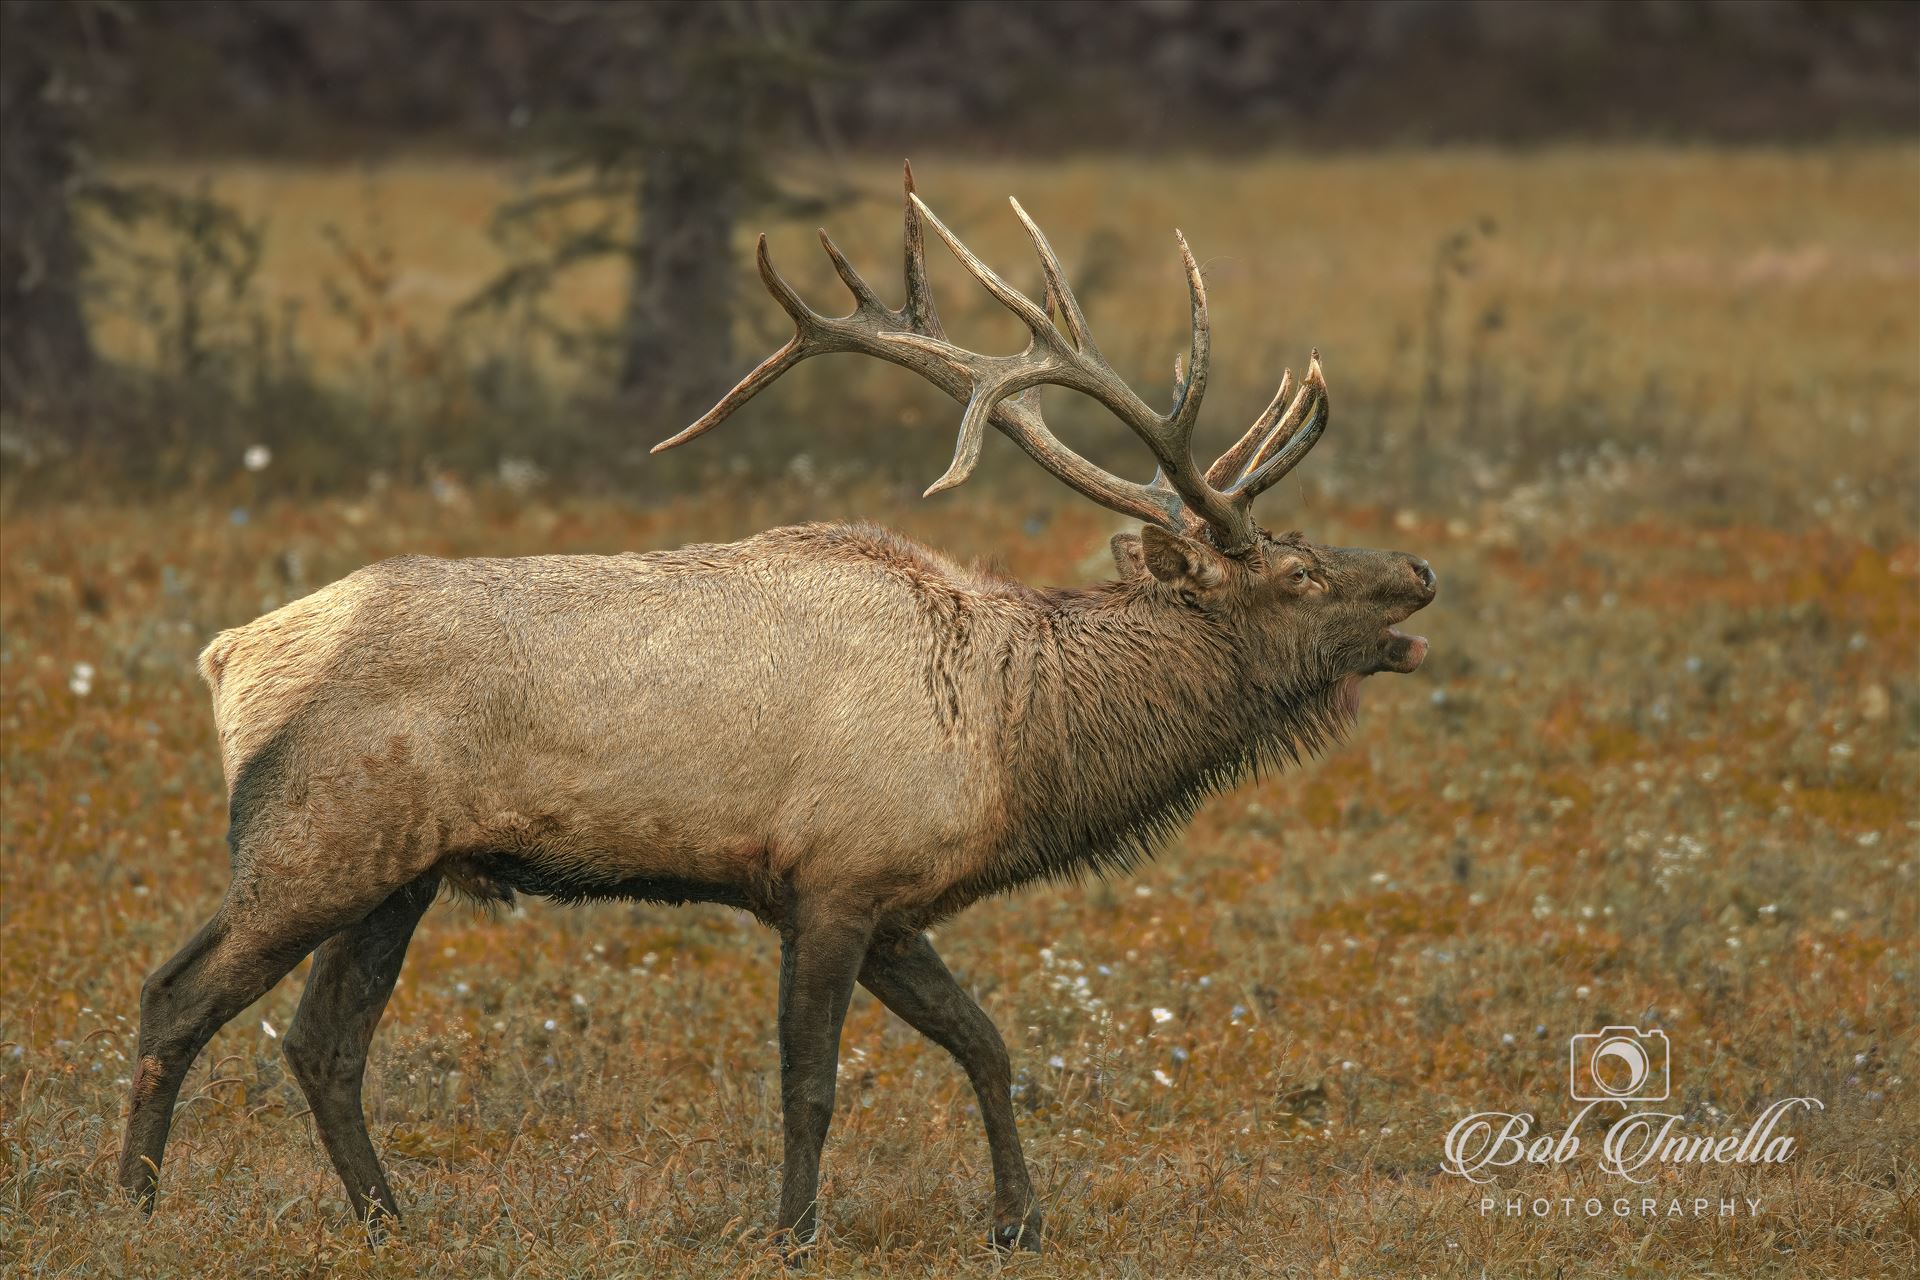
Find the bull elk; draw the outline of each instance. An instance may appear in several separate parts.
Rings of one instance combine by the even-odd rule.
[[[367,1052],[416,924],[444,884],[477,900],[618,898],[742,907],[779,932],[778,1020],[785,1155],[775,1234],[795,1249],[815,1237],[819,1159],[832,1114],[841,1026],[855,982],[959,1061],[977,1094],[993,1165],[992,1240],[1002,1247],[1038,1247],[1043,1223],[1014,1128],[1008,1054],[992,1022],[944,966],[923,931],[990,893],[1134,866],[1214,792],[1263,763],[1283,764],[1336,742],[1354,717],[1362,677],[1417,669],[1428,642],[1394,627],[1435,598],[1434,573],[1410,554],[1329,547],[1255,524],[1252,501],[1300,463],[1325,430],[1329,400],[1317,356],[1223,455],[1203,470],[1190,451],[1211,364],[1207,299],[1199,267],[1179,239],[1191,304],[1191,350],[1167,413],[1153,411],[1103,359],[1051,247],[1016,202],[1046,280],[1040,303],[1009,286],[922,204],[906,175],[905,305],[887,307],[823,232],[821,242],[856,305],[841,319],[815,313],[774,269],[762,236],[758,271],[797,333],[664,449],[704,434],[797,363],[822,353],[857,352],[904,366],[964,403],[956,452],[930,495],[965,481],[991,425],[1072,490],[1143,525],[1112,539],[1119,579],[1087,588],[1036,588],[971,567],[875,526],[814,524],[650,554],[447,560],[405,557],[373,565],[213,640],[203,654],[229,794],[232,883],[211,919],[143,984],[138,1054],[119,1182],[149,1212],[182,1077],[215,1032],[312,952],[316,958],[284,1051],[356,1211],[374,1227],[398,1212],[365,1126],[360,1094]],[[993,357],[954,346],[938,319],[924,266],[923,225],[1031,332],[1025,351]],[[1042,421],[1043,384],[1089,395],[1136,433],[1159,467],[1147,484],[1122,480],[1069,450]]]

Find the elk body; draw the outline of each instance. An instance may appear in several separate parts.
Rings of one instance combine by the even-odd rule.
[[[1326,547],[1254,525],[1251,500],[1298,462],[1324,429],[1328,401],[1317,361],[1205,472],[1188,448],[1209,364],[1204,286],[1182,241],[1195,316],[1193,349],[1169,414],[1153,413],[1104,365],[1043,236],[1027,221],[1048,281],[1043,305],[1012,291],[919,204],[908,175],[906,307],[888,310],[826,241],[857,308],[835,320],[808,310],[760,254],[763,279],[797,323],[797,336],[670,445],[703,433],[797,361],[825,351],[861,351],[910,367],[967,403],[954,463],[936,490],[965,479],[991,424],[1073,488],[1144,525],[1113,540],[1119,580],[1085,589],[1039,589],[969,568],[875,526],[812,525],[642,556],[383,561],[215,640],[203,654],[230,795],[231,888],[202,931],[147,979],[120,1182],[150,1209],[174,1104],[189,1065],[213,1033],[312,952],[316,961],[284,1049],[357,1212],[375,1223],[398,1212],[367,1133],[359,1096],[368,1047],[417,922],[444,885],[474,897],[724,902],[750,911],[780,933],[779,1033],[786,1162],[776,1228],[796,1244],[813,1237],[820,1154],[831,1116],[841,1024],[856,981],[957,1059],[976,1089],[993,1161],[995,1243],[1037,1248],[1042,1222],[1013,1127],[1008,1054],[988,1017],[949,974],[922,931],[981,897],[1032,881],[1130,865],[1188,817],[1203,796],[1263,762],[1283,763],[1335,741],[1351,719],[1364,675],[1417,668],[1427,643],[1393,627],[1434,598],[1426,563],[1401,553]],[[925,283],[923,220],[1035,335],[1020,356],[982,357],[946,342]],[[1121,481],[1066,450],[1045,428],[1036,397],[1043,382],[1091,394],[1141,435],[1161,469],[1147,485]]]

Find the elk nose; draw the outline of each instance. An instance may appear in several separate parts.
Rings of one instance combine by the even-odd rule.
[[[1427,600],[1431,600],[1437,592],[1437,578],[1429,564],[1424,559],[1409,556],[1410,566]]]

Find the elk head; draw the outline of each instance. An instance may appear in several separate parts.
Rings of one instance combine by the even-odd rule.
[[[1234,445],[1203,470],[1190,449],[1210,371],[1211,346],[1205,282],[1182,234],[1175,232],[1191,298],[1191,344],[1187,361],[1175,360],[1173,401],[1165,413],[1154,412],[1114,371],[1099,351],[1053,249],[1016,199],[1010,202],[1040,257],[1046,292],[1039,304],[1014,288],[969,250],[916,195],[910,166],[905,169],[905,304],[887,308],[822,229],[819,240],[856,303],[850,315],[834,318],[813,312],[772,266],[764,234],[758,241],[758,264],[763,283],[796,324],[796,332],[695,423],[654,447],[655,452],[687,442],[710,430],[787,370],[813,355],[856,351],[914,371],[965,405],[953,460],[927,497],[967,480],[977,462],[987,426],[994,426],[1063,483],[1100,505],[1143,522],[1142,532],[1113,539],[1121,579],[1175,598],[1232,633],[1257,676],[1269,677],[1276,692],[1295,694],[1345,683],[1349,695],[1358,678],[1384,671],[1413,672],[1425,657],[1428,642],[1395,626],[1435,598],[1436,576],[1424,560],[1402,553],[1316,545],[1295,531],[1276,536],[1254,523],[1252,502],[1300,463],[1326,430],[1330,402],[1317,350],[1297,386],[1288,370],[1271,402]],[[1031,336],[1024,351],[1000,357],[968,351],[949,342],[935,308],[925,266],[923,222],[944,242],[971,275],[1025,324]],[[1070,450],[1045,426],[1038,398],[1043,384],[1076,390],[1104,406],[1146,444],[1158,467],[1145,485],[1121,479]]]

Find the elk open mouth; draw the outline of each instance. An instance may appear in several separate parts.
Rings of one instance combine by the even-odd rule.
[[[1418,669],[1428,652],[1429,644],[1424,636],[1406,634],[1394,627],[1388,627],[1384,634],[1379,670],[1403,673],[1412,673]]]

